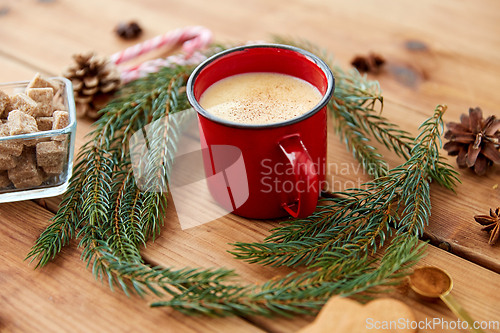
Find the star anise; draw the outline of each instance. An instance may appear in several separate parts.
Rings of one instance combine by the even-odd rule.
[[[385,63],[385,59],[381,56],[377,54],[371,53],[367,56],[356,56],[350,63],[360,72],[367,72],[378,73],[380,69]]]
[[[447,123],[448,130],[445,134],[445,138],[451,140],[442,147],[452,156],[457,155],[457,163],[459,167],[463,168],[467,167],[474,168],[475,173],[481,175],[485,174],[488,167],[492,162],[496,163],[500,163],[500,153],[498,149],[500,140],[500,119],[496,119],[496,116],[491,116],[484,120],[480,108],[469,108],[469,116],[462,114],[460,119],[461,123]]]
[[[500,235],[500,219],[499,215],[500,211],[500,207],[495,209],[497,210],[490,209],[490,216],[486,215],[477,215],[473,218],[479,223],[484,226],[481,230],[486,231],[491,231],[490,238],[488,244],[493,246],[497,241]]]

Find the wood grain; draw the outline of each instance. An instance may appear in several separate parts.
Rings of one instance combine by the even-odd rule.
[[[80,251],[75,250],[75,244],[66,250],[53,262],[43,269],[34,271],[23,259],[36,237],[43,229],[52,215],[31,202],[1,204],[2,217],[0,221],[1,257],[0,283],[2,290],[0,297],[4,305],[0,311],[0,317],[7,331],[66,331],[74,325],[82,332],[92,328],[91,323],[87,323],[87,318],[91,315],[92,321],[107,331],[139,330],[146,331],[167,327],[173,332],[210,331],[222,332],[232,330],[231,325],[236,325],[238,331],[253,330],[246,322],[239,322],[235,319],[217,320],[186,317],[172,311],[147,308],[147,302],[136,297],[128,298],[119,292],[113,294],[107,286],[95,281],[91,273],[79,259]],[[158,241],[149,245],[144,258],[150,262],[173,266],[202,266],[207,267],[220,266],[223,261],[225,267],[237,269],[245,283],[258,283],[287,271],[246,264],[231,259],[230,255],[224,252],[231,247],[226,243],[235,239],[254,240],[267,234],[262,225],[248,220],[251,228],[242,228],[241,221],[236,220],[215,221],[206,226],[184,231],[174,224],[167,225]],[[436,265],[451,272],[455,282],[454,294],[476,320],[491,320],[500,316],[500,311],[496,306],[498,299],[492,296],[500,287],[500,277],[494,273],[436,248],[430,247],[427,256],[419,265]],[[434,304],[418,300],[406,285],[401,285],[391,296],[400,299],[412,307],[419,320],[435,317],[451,321],[456,320],[441,302]],[[311,321],[312,317],[304,317],[292,320],[281,318],[271,320],[259,317],[246,319],[267,331],[274,332],[288,332],[296,330]],[[169,208],[169,221],[174,221],[175,209]],[[33,318],[29,321],[22,321],[24,317]],[[60,315],[64,320],[53,320]],[[26,304],[36,304],[35,308]],[[120,318],[127,318],[123,323]]]
[[[38,1],[0,0],[0,82],[28,79],[37,71],[57,76],[69,63],[73,53],[95,50],[105,56],[135,43],[118,40],[111,31],[120,20],[137,19],[144,29],[143,40],[174,28],[190,25],[203,25],[213,30],[218,40],[236,42],[265,39],[272,33],[303,37],[334,52],[338,63],[346,69],[354,55],[374,51],[386,57],[387,65],[379,75],[368,77],[378,79],[384,91],[385,104],[384,116],[415,135],[418,125],[431,114],[437,103],[449,104],[446,121],[455,121],[472,106],[481,106],[485,114],[499,114],[500,96],[500,3],[494,0],[468,2],[423,0],[418,2],[314,0],[249,0],[241,2],[187,0],[180,2],[118,0],[77,2],[68,0]],[[44,269],[35,271],[22,260],[60,202],[60,198],[49,198],[37,205],[31,202],[0,204],[0,331],[141,331],[208,332],[247,331],[292,332],[310,322],[312,318],[282,319],[248,318],[244,320],[238,318],[219,320],[186,317],[172,311],[147,308],[145,301],[110,292],[108,287],[96,282],[80,260],[74,244]],[[454,294],[475,319],[482,320],[499,320],[500,247],[487,246],[487,236],[473,220],[473,215],[486,213],[489,208],[497,206],[500,188],[493,188],[500,180],[500,167],[495,167],[484,177],[477,177],[468,170],[460,170],[462,183],[454,194],[432,185],[433,214],[424,236],[452,254],[431,246],[422,264],[437,265],[448,270],[455,280]],[[245,283],[256,283],[290,271],[246,264],[235,260],[227,252],[232,241],[261,241],[277,221],[253,221],[229,215],[195,228],[180,230],[174,207],[170,200],[167,223],[160,238],[144,250],[145,259],[152,263],[177,266],[228,267],[237,269]],[[328,178],[333,191],[344,189],[369,180],[337,137],[329,135],[328,160],[332,165]],[[420,301],[404,285],[391,295],[402,300],[413,308],[419,320],[435,317],[453,320],[453,315],[440,303],[431,304]],[[90,131],[90,121],[79,121],[77,136],[77,148],[85,141],[84,135]],[[392,168],[402,162],[400,158],[381,149]]]
[[[152,309],[147,307],[147,302],[136,297],[130,298],[119,292],[113,293],[106,284],[95,280],[91,272],[80,259],[80,251],[76,251],[74,243],[53,262],[43,269],[33,270],[35,265],[23,260],[37,237],[43,230],[53,215],[32,202],[25,202],[1,204],[0,235],[0,305],[0,332],[87,332],[91,331],[108,332],[145,332],[154,331],[177,332],[219,332],[223,331],[262,332],[260,329],[240,318],[215,319],[203,318],[189,318],[168,309]]]

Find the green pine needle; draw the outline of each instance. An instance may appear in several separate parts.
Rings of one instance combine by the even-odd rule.
[[[346,72],[333,63],[333,58],[327,51],[322,49],[306,40],[274,36],[274,42],[295,46],[315,54],[324,60],[331,68],[336,80],[334,96],[328,106],[335,120],[335,131],[367,172],[372,178],[377,178],[387,174],[387,164],[377,149],[370,145],[370,137],[383,144],[390,150],[394,151],[397,155],[408,159],[414,140],[408,132],[399,129],[397,125],[391,123],[385,118],[380,115],[383,108],[383,99],[378,81],[369,81],[365,75],[361,75],[355,68]]]

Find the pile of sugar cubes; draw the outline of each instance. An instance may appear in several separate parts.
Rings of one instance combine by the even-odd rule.
[[[4,137],[64,128],[69,125],[69,115],[64,105],[62,95],[62,88],[58,82],[43,77],[38,72],[27,86],[25,92],[15,94],[11,96],[0,90],[0,137]],[[11,139],[0,142],[0,190],[8,187],[12,188],[11,184],[18,189],[40,186],[43,182],[54,176],[57,176],[63,172],[67,156],[67,134],[49,137],[30,139]]]

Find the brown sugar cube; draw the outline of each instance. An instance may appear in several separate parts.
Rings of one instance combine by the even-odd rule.
[[[54,141],[47,142],[41,142],[36,145],[36,153],[37,165],[42,167],[51,166],[58,166],[64,164],[66,153],[66,142]]]
[[[41,142],[42,139],[40,138],[39,140],[38,138],[36,139],[22,140],[22,142],[25,146],[30,147],[35,146],[37,143]]]
[[[38,117],[36,118],[38,130],[41,131],[47,131],[52,129],[53,123],[53,117]]]
[[[36,88],[52,88],[54,93],[56,93],[60,88],[60,87],[59,83],[54,80],[46,78],[39,73],[36,73],[35,75],[29,83],[27,87],[27,89]]]
[[[68,126],[69,124],[69,113],[65,111],[54,111],[53,116],[53,125],[52,129],[62,129]]]
[[[12,183],[8,177],[8,173],[6,171],[2,171],[1,173],[0,171],[0,188],[5,188],[9,186]]]
[[[22,152],[23,148],[23,144],[18,140],[6,139],[8,140],[0,141],[0,153],[4,154],[8,154],[16,156],[20,156]],[[9,127],[7,123],[4,123],[0,124],[0,137],[6,137],[10,136],[10,132]]]
[[[10,136],[10,129],[9,131],[8,121],[4,123],[2,122],[0,125],[0,137],[5,137]]]
[[[1,153],[0,154],[0,170],[7,170],[12,169],[16,167],[18,161],[18,157],[9,154]]]
[[[39,169],[37,169],[35,175],[32,177],[14,180],[12,181],[17,189],[34,187],[39,186],[44,182],[45,176],[43,170]]]
[[[11,109],[11,104],[9,96],[4,92],[0,90],[0,117],[5,118],[6,118],[8,113]]]
[[[52,139],[49,137],[45,137],[43,138],[28,139],[20,140],[20,141],[24,146],[28,147],[32,147],[36,145],[37,143],[42,142],[50,141]]]
[[[1,141],[0,144],[0,152],[10,154],[14,156],[20,156],[22,152],[23,148],[23,144],[18,141],[11,140],[7,140],[5,141]]]
[[[69,124],[69,113],[65,111],[54,111],[53,114],[53,124],[52,129],[62,129],[68,126]],[[51,138],[54,140],[59,141],[63,141],[66,139],[67,135],[61,135]]]
[[[11,106],[12,110],[18,110],[23,112],[33,117],[37,115],[38,115],[38,103],[36,102],[27,95],[23,93],[17,93],[11,97]]]
[[[47,166],[43,167],[43,169],[48,176],[56,176],[62,173],[64,169],[64,163],[60,163],[59,165],[51,166]]]
[[[30,89],[27,89],[26,93],[28,97],[35,101],[38,105],[38,113],[34,116],[41,117],[47,117],[52,116],[53,108],[53,100],[54,94],[53,89],[49,88],[34,88]]]
[[[23,180],[32,178],[37,176],[39,172],[36,163],[36,159],[35,154],[33,149],[26,148],[20,156],[16,167],[12,169],[8,170],[8,174],[9,178],[14,184],[22,182]]]
[[[31,116],[21,111],[17,110],[14,110],[9,113],[7,126],[8,124],[10,135],[14,135],[32,133],[38,132],[37,123],[35,119]]]

